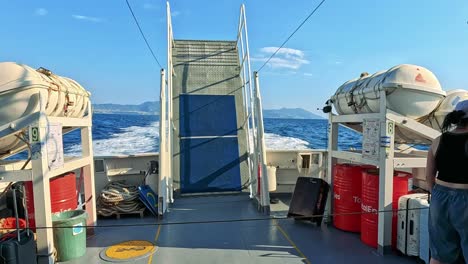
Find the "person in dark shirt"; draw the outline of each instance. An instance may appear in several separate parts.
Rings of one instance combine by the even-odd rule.
[[[431,197],[429,216],[429,231],[431,258],[431,264],[448,263],[456,263],[465,259],[465,263],[468,263],[468,99],[460,102],[456,105],[455,110],[447,115],[444,121],[442,131],[442,135],[434,140],[428,152],[427,158],[426,177]]]

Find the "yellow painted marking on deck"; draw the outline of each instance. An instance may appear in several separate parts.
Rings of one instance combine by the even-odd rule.
[[[160,224],[158,227],[154,241],[156,243],[159,237],[161,229],[162,226]],[[155,251],[153,251],[150,256],[147,263],[150,264],[152,263],[153,256]]]
[[[109,247],[105,252],[106,256],[113,259],[117,259],[122,260],[131,259],[143,256],[151,252],[154,252],[155,248],[154,244],[148,241],[136,240],[126,241]]]
[[[296,250],[300,257],[304,259],[305,263],[310,264],[312,263],[308,260],[308,259],[296,245],[289,236],[286,232],[279,224],[275,219],[274,222],[274,223],[277,228],[282,234],[287,241],[289,242],[291,246],[293,246],[295,250]]]

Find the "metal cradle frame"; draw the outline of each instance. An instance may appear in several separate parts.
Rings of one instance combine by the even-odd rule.
[[[84,183],[84,207],[88,215],[87,223],[88,229],[88,233],[93,233],[97,218],[96,214],[95,193],[94,168],[92,141],[92,115],[91,102],[88,106],[88,115],[82,118],[54,117],[46,115],[45,110],[46,102],[45,98],[40,97],[40,110],[37,112],[9,123],[0,128],[0,138],[9,135],[18,133],[27,129],[35,128],[39,133],[39,141],[35,144],[38,146],[31,160],[31,165],[22,170],[10,170],[0,171],[0,182],[32,181],[33,185],[35,214],[35,220],[37,228],[37,239],[38,263],[54,263],[53,253],[54,249],[50,192],[50,179],[68,172],[82,168]],[[82,153],[81,157],[65,157],[63,166],[53,169],[49,168],[46,145],[46,141],[50,124],[62,126],[68,130],[81,129],[81,137]]]
[[[390,253],[391,249],[392,223],[392,205],[393,183],[393,174],[395,168],[417,168],[422,169],[426,167],[426,151],[413,151],[409,152],[405,150],[404,155],[396,148],[395,139],[395,127],[399,127],[404,128],[426,139],[432,140],[439,136],[440,132],[424,125],[410,118],[406,117],[387,109],[387,104],[385,91],[380,91],[380,112],[376,113],[359,114],[351,115],[335,115],[330,112],[328,122],[328,157],[327,174],[329,183],[333,186],[333,167],[338,159],[359,163],[373,165],[379,167],[379,196],[378,235],[378,252],[382,254]],[[380,148],[378,160],[372,160],[364,158],[362,154],[349,151],[342,151],[338,150],[338,127],[340,123],[362,123],[367,119],[379,120],[380,126]],[[385,144],[382,144],[382,138],[385,138]]]

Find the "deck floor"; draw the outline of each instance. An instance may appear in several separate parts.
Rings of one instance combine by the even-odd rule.
[[[110,263],[100,258],[100,252],[110,245],[129,240],[146,240],[155,243],[158,247],[154,254],[144,258],[121,263],[232,263],[343,263],[418,263],[414,258],[393,255],[379,256],[374,249],[366,246],[360,242],[359,235],[340,231],[324,224],[320,227],[304,222],[300,222],[289,219],[271,219],[257,212],[256,208],[246,195],[230,195],[232,196],[188,197],[177,199],[164,220],[158,221],[154,218],[129,218],[109,220],[98,220],[98,226],[122,225],[136,224],[130,228],[121,226],[96,228],[96,234],[87,240],[87,254],[81,258],[62,263]],[[274,218],[284,216],[284,204],[272,206]]]

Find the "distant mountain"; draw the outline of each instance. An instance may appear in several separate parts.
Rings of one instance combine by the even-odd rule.
[[[158,101],[150,101],[137,105],[111,104],[93,104],[94,113],[119,114],[142,114],[155,115],[159,114],[160,105]],[[264,118],[274,118],[297,119],[323,119],[323,118],[308,111],[301,108],[282,108],[280,109],[264,109]]]
[[[158,114],[160,105],[158,101],[154,101],[150,102],[145,102],[141,104],[137,105],[112,104],[94,104],[93,107],[94,113],[120,114],[124,113],[127,114]]]
[[[275,118],[294,119],[323,119],[323,117],[319,116],[301,108],[283,108],[279,109],[264,109],[263,112],[264,118]]]

